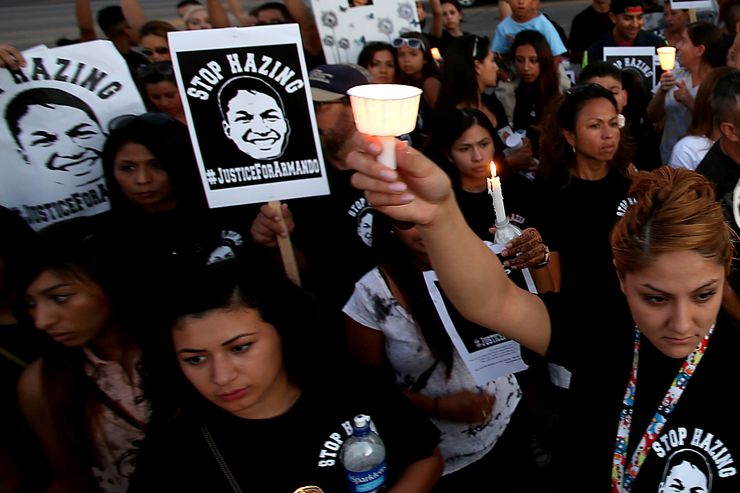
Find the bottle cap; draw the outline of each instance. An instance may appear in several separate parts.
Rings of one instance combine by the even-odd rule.
[[[358,415],[354,417],[353,422],[355,428],[359,429],[363,428],[367,426],[367,416],[363,415]]]
[[[324,493],[323,489],[317,486],[303,486],[298,488],[292,493]]]

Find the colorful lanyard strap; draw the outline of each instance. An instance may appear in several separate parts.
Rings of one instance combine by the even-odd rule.
[[[635,326],[635,336],[633,362],[629,382],[625,391],[614,453],[611,480],[611,493],[628,493],[654,442],[660,434],[669,416],[682,394],[689,380],[694,373],[703,356],[709,340],[714,330],[714,323],[697,347],[686,359],[666,393],[651,422],[648,426],[632,456],[632,460],[627,467],[627,474],[625,474],[626,458],[630,431],[632,423],[634,402],[637,380],[640,343],[640,333],[639,328]]]

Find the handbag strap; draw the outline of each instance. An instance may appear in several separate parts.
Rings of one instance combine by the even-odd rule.
[[[416,393],[420,392],[421,390],[425,388],[427,384],[429,379],[440,361],[439,359],[436,359],[432,365],[419,376],[419,377],[409,389],[410,390]]]
[[[212,453],[224,475],[235,493],[243,493],[237,482],[225,461],[210,432],[205,424],[202,424],[200,428],[202,434]]]

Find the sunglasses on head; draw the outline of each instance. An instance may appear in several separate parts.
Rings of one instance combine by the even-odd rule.
[[[160,46],[153,49],[145,48],[144,47],[141,51],[145,56],[150,57],[155,53],[159,55],[165,55],[169,53],[170,51],[168,47],[166,47]]]
[[[124,129],[136,122],[141,121],[153,125],[161,125],[176,121],[169,115],[164,113],[154,112],[150,112],[138,115],[128,114],[119,116],[111,120],[108,126],[109,131],[115,131]]]
[[[404,44],[413,49],[422,49],[422,41],[417,38],[397,38],[392,41],[392,46],[397,49],[402,47]]]
[[[162,76],[167,77],[172,77],[174,74],[174,70],[171,62],[166,61],[164,62],[160,62],[152,63],[141,65],[137,68],[137,76],[140,78],[146,78],[156,73]]]

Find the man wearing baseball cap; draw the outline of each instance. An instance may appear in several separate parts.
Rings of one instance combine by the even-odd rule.
[[[590,61],[603,60],[603,48],[608,47],[616,47],[649,46],[658,47],[666,45],[665,41],[650,32],[643,30],[644,22],[644,6],[642,0],[611,0],[609,16],[614,25],[612,29],[590,46],[584,56],[583,66],[587,65]]]
[[[277,236],[290,234],[300,258],[305,259],[301,271],[303,285],[313,293],[330,315],[337,315],[337,323],[341,322],[341,309],[353,290],[355,282],[376,264],[371,252],[373,216],[376,212],[367,202],[363,193],[351,186],[350,179],[352,172],[346,169],[345,158],[353,148],[352,137],[356,130],[347,90],[355,86],[369,83],[369,75],[365,69],[354,64],[317,65],[309,74],[310,85],[331,194],[327,196],[293,200],[283,204],[279,212],[266,205],[262,206],[251,227],[251,236],[256,243],[270,247],[277,247]],[[285,221],[285,229],[279,221],[281,213]]]

